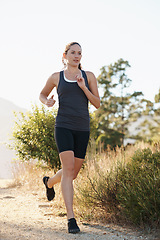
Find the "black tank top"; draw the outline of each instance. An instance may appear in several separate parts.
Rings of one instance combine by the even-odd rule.
[[[89,131],[90,127],[90,123],[88,107],[88,99],[81,88],[78,85],[76,81],[69,81],[69,82],[64,79],[64,71],[61,71],[60,74],[59,84],[57,90],[59,102],[59,107],[56,119],[55,127],[60,127],[81,131]],[[82,75],[85,80],[86,87],[89,89],[88,81],[87,78],[86,74],[82,69],[81,71]]]

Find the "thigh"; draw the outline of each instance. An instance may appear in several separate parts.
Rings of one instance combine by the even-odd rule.
[[[85,159],[76,158],[75,156],[74,161],[74,180],[76,178],[83,164],[84,160]]]
[[[73,135],[71,130],[69,129],[57,127],[55,129],[55,139],[56,143],[59,153],[66,151],[74,151],[74,140]]]
[[[74,138],[74,155],[76,158],[83,159],[85,158],[87,148],[89,140],[89,135],[90,135],[89,131],[75,131]]]
[[[59,154],[61,163],[62,165],[62,169],[63,175],[70,175],[74,176],[74,170],[75,162],[74,155],[73,151],[65,151],[63,152],[62,152]]]

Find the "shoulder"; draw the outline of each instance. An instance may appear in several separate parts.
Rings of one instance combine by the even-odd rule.
[[[61,72],[57,72],[53,73],[48,79],[48,83],[49,82],[54,85],[57,86],[59,81],[60,73]]]
[[[85,72],[87,76],[88,81],[89,83],[97,80],[96,79],[96,78],[93,72],[87,71],[85,71]]]
[[[49,77],[53,80],[59,80],[60,72],[56,72],[54,73]]]

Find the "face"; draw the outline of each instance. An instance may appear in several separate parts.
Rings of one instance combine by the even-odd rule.
[[[64,52],[63,57],[66,59],[67,65],[72,65],[70,66],[78,67],[79,64],[82,56],[82,50],[80,46],[76,44],[74,45],[72,45],[69,50],[68,50],[66,54]]]

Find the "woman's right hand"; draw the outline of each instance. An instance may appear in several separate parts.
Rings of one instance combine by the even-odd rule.
[[[52,107],[55,103],[56,101],[53,99],[54,95],[53,95],[48,99],[46,99],[45,105],[48,107]]]

